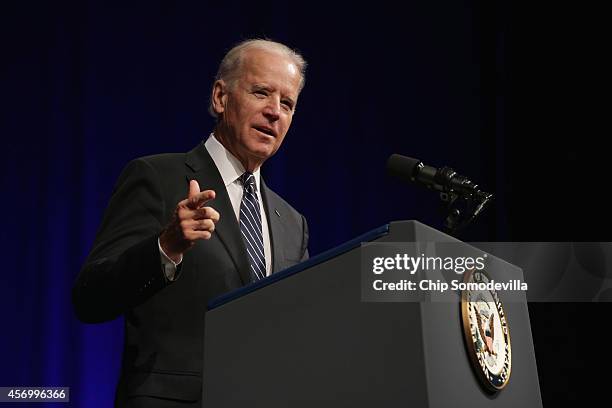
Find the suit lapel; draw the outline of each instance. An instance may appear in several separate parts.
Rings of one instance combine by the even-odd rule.
[[[270,193],[269,190],[262,177],[261,180],[261,193],[269,229],[272,252],[272,273],[282,270],[282,262],[284,258],[283,240],[282,239],[283,233],[282,214],[279,209],[273,194]]]
[[[228,193],[221,176],[206,148],[203,142],[191,151],[187,153],[186,160],[186,164],[192,172],[188,171],[186,176],[187,180],[194,179],[198,181],[201,190],[214,190],[216,194],[215,199],[206,204],[216,209],[221,216],[219,221],[215,227],[215,232],[225,247],[231,257],[243,283],[245,285],[251,282],[248,259],[246,255],[246,250]]]

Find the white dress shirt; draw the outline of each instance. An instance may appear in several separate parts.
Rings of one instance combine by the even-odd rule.
[[[221,175],[232,205],[236,219],[239,223],[240,209],[243,193],[243,187],[239,179],[241,175],[245,172],[245,168],[236,157],[225,148],[216,138],[212,132],[204,145],[214,162]],[[266,275],[271,275],[271,246],[267,218],[263,205],[260,186],[260,168],[257,168],[253,173],[255,180],[260,209],[262,220],[262,232],[264,244],[264,252],[266,268]],[[176,273],[177,267],[182,261],[182,256],[177,264],[169,258],[162,249],[158,238],[158,244],[162,265],[167,278],[172,281],[177,278]],[[207,186],[199,186],[206,191]],[[227,214],[220,214],[221,217],[230,215]]]

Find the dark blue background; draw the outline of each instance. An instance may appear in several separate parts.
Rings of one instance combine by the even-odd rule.
[[[300,97],[293,125],[280,152],[263,167],[268,184],[307,216],[311,230],[311,254],[319,253],[393,219],[416,219],[440,229],[443,223],[435,195],[386,178],[383,167],[388,156],[395,152],[423,159],[429,165],[454,167],[496,195],[496,202],[462,238],[468,240],[608,240],[607,205],[600,194],[605,182],[607,153],[602,147],[597,119],[604,113],[586,92],[597,87],[598,25],[590,22],[593,15],[551,4],[521,5],[500,0],[495,2],[417,1],[401,5],[378,1],[373,4],[271,1],[262,2],[142,1],[91,1],[21,2],[3,4],[0,16],[1,57],[2,213],[0,311],[3,326],[0,344],[0,386],[70,385],[72,406],[110,407],[119,371],[122,343],[122,321],[84,326],[75,319],[70,302],[71,286],[90,248],[116,178],[125,164],[133,158],[154,153],[189,150],[209,134],[215,122],[206,112],[211,83],[220,59],[231,46],[242,39],[266,36],[300,49],[309,63],[306,86]],[[597,366],[583,355],[582,333],[607,316],[608,305],[530,305],[544,403],[556,405],[585,398],[581,386],[592,393],[610,353],[599,353]]]

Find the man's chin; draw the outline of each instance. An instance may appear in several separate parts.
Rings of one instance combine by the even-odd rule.
[[[258,143],[249,147],[249,152],[251,156],[259,159],[264,160],[272,156],[275,152],[275,148],[274,143]]]

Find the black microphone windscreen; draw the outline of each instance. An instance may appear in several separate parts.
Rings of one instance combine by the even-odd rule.
[[[409,181],[416,175],[416,172],[421,161],[417,159],[397,154],[392,154],[387,161],[386,169],[388,174]]]

